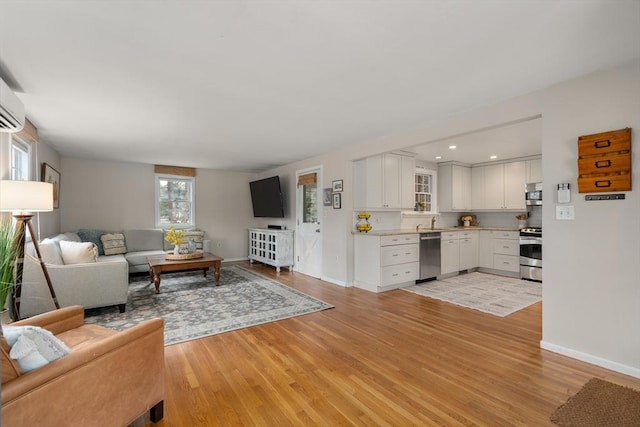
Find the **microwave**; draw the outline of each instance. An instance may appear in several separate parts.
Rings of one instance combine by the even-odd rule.
[[[542,183],[532,183],[526,184],[525,197],[526,205],[542,205],[542,187],[543,187]]]

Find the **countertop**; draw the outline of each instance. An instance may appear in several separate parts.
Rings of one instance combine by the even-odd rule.
[[[431,229],[429,228],[422,228],[417,232],[415,228],[411,229],[403,229],[381,230],[372,229],[370,232],[363,232],[353,231],[352,234],[357,235],[385,236],[392,235],[413,234],[435,232],[447,232],[456,231],[477,230],[500,231],[519,231],[519,228],[515,227],[493,227],[473,226],[468,227],[447,227]]]

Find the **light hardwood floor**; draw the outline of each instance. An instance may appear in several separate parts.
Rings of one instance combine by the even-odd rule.
[[[135,426],[392,426],[428,425],[539,426],[551,425],[549,415],[593,376],[640,389],[640,380],[539,349],[541,334],[541,302],[502,319],[400,290],[377,294],[353,288],[344,288],[297,273],[282,272],[278,275],[272,267],[252,265],[253,270],[334,305],[332,309],[166,347],[166,391],[164,420],[157,424],[149,423],[148,416],[136,421]]]

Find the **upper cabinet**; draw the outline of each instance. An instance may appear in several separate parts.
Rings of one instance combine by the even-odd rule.
[[[527,177],[526,179],[526,183],[538,183],[543,182],[542,167],[542,161],[543,160],[539,159],[526,160],[526,173]]]
[[[391,153],[370,157],[354,162],[354,209],[414,209],[414,181],[415,161],[414,157]]]
[[[472,200],[471,209],[501,210],[508,209],[517,210],[525,208],[525,200],[524,196],[526,180],[526,161],[512,162],[472,167]]]
[[[471,168],[467,166],[453,163],[444,163],[438,165],[438,206],[440,211],[450,211],[467,210],[471,209]]]

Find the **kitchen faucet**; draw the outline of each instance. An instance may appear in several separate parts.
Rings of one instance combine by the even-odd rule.
[[[435,215],[434,215],[431,220],[431,229],[433,230],[435,228],[435,224],[437,216]]]
[[[418,224],[416,227],[416,232],[420,232],[419,231],[421,224]]]

